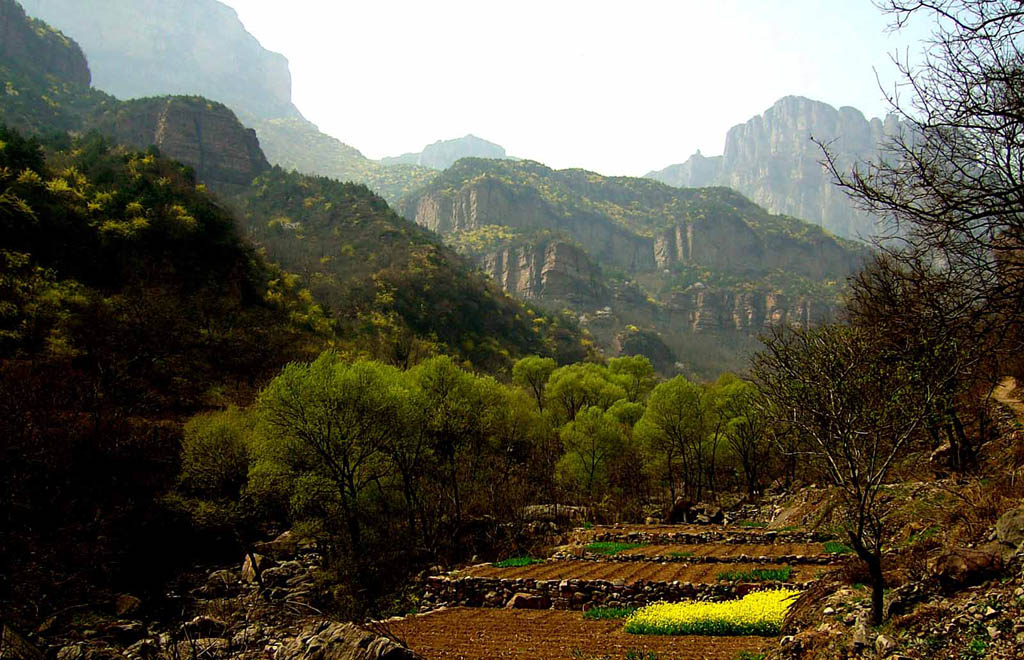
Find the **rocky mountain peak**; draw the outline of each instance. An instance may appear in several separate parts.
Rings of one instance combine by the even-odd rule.
[[[867,119],[859,109],[847,106],[837,109],[826,103],[798,96],[786,96],[762,114],[730,129],[727,135],[722,156],[708,158],[698,153],[685,162],[646,175],[651,178],[679,187],[729,186],[743,193],[772,212],[803,218],[841,236],[866,239],[875,233],[877,219],[857,210],[843,192],[834,186],[832,179],[821,163],[824,155],[815,140],[829,143],[841,167],[876,157],[880,143],[900,129],[895,117]]]
[[[262,118],[300,116],[291,102],[291,76],[285,56],[267,50],[246,30],[233,9],[215,0],[105,0],[101,2],[83,2],[79,0],[22,0],[27,13],[58,27],[77,41],[88,54],[95,86],[120,98],[136,98],[170,94],[203,96],[224,103],[239,112]]]
[[[448,140],[437,141],[425,147],[422,152],[414,153],[407,153],[400,156],[383,158],[381,162],[385,165],[407,164],[416,165],[442,170],[449,168],[458,160],[469,157],[496,159],[504,159],[508,157],[504,148],[498,145],[468,133],[465,137]]]

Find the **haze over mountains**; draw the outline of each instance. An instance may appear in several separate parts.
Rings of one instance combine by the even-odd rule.
[[[860,111],[851,107],[834,108],[824,103],[797,96],[788,96],[780,100],[762,114],[728,131],[722,156],[705,157],[699,151],[682,163],[649,173],[645,176],[679,187],[728,186],[743,193],[772,212],[787,214],[807,220],[841,236],[866,240],[877,233],[877,219],[856,209],[844,193],[833,184],[832,176],[822,167],[823,153],[816,141],[827,143],[841,169],[878,157],[880,142],[898,133],[899,125],[895,117],[866,119]]]
[[[110,87],[127,97],[160,96],[126,103],[113,102],[88,113],[82,123],[130,145],[156,144],[162,152],[193,166],[201,179],[234,196],[273,165],[367,185],[410,220],[440,235],[511,294],[554,310],[569,309],[609,355],[640,351],[652,358],[664,374],[681,370],[707,378],[725,368],[739,369],[757,334],[776,323],[812,324],[829,319],[837,305],[841,282],[858,267],[865,251],[791,217],[774,216],[728,188],[688,189],[724,185],[765,201],[769,209],[797,208],[788,213],[845,236],[865,236],[873,221],[852,211],[822,170],[807,134],[839,137],[843,158],[868,157],[887,128],[876,120],[869,123],[857,112],[793,97],[784,99],[762,116],[730,131],[724,157],[697,157],[649,176],[665,183],[575,170],[555,171],[533,162],[509,160],[503,147],[472,135],[427,145],[422,151],[376,161],[318,130],[292,105],[286,59],[264,49],[246,31],[232,10],[213,0],[188,0],[179,12],[152,0],[120,0],[85,10],[73,0],[29,0],[25,3],[97,53],[98,81],[117,79]],[[333,228],[328,218],[302,220],[282,208],[283,218],[272,232],[248,223],[250,233],[284,251],[273,256],[286,267],[329,275],[307,252],[326,249],[309,241],[312,221],[320,242]],[[344,307],[341,280],[319,293],[334,307]],[[178,50],[188,53],[169,68],[166,54]],[[278,174],[271,174],[283,195],[287,187]],[[166,98],[167,93],[202,94],[198,96]]]

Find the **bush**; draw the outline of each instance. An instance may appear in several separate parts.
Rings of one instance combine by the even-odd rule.
[[[602,620],[625,619],[638,609],[634,607],[596,607],[583,612],[584,619],[593,620]]]
[[[727,581],[744,582],[778,581],[785,582],[792,576],[793,570],[791,566],[785,566],[780,568],[774,568],[756,569],[749,571],[737,571],[723,572],[718,574],[718,579]]]
[[[780,589],[752,593],[739,600],[720,602],[687,601],[679,603],[658,603],[641,608],[627,618],[625,624],[625,632],[635,634],[690,635],[756,635],[771,636],[779,633],[785,614],[799,592],[794,590]]]

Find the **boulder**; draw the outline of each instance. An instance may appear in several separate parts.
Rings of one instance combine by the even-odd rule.
[[[275,660],[412,660],[417,657],[412,651],[393,640],[362,629],[350,623],[319,622],[312,625],[282,647],[275,656]]]
[[[183,627],[190,637],[195,638],[210,638],[223,637],[228,626],[223,622],[210,616],[200,615],[187,622]]]
[[[1007,512],[1002,515],[997,522],[996,527],[996,537],[999,542],[1019,549],[1024,542],[1024,506]]]
[[[943,554],[930,563],[931,572],[945,588],[958,588],[981,580],[1002,570],[1003,562],[1000,555],[988,549],[977,549],[959,548]]]
[[[875,649],[879,658],[885,658],[895,650],[896,644],[894,640],[884,634],[880,634],[875,641]]]
[[[241,569],[241,576],[244,581],[249,582],[257,582],[256,576],[258,570],[261,575],[263,571],[277,565],[272,559],[257,553],[253,553],[246,556]]]
[[[271,541],[260,543],[255,545],[255,551],[259,553],[273,558],[277,560],[290,559],[295,557],[298,552],[298,540],[290,530],[281,534]]]
[[[667,524],[676,524],[690,522],[689,516],[691,508],[695,506],[695,502],[679,496],[675,501],[666,519]]]
[[[505,605],[505,609],[547,609],[550,605],[546,597],[539,595],[524,593],[519,592],[513,595]]]

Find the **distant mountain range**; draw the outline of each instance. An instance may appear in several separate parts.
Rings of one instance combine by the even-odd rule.
[[[851,107],[836,109],[827,104],[797,96],[789,96],[780,100],[762,114],[730,129],[727,135],[723,155],[707,157],[698,152],[682,163],[649,173],[647,177],[678,187],[728,186],[746,195],[770,211],[802,218],[841,236],[866,240],[876,233],[878,219],[858,210],[842,191],[833,185],[832,178],[821,164],[824,154],[812,138],[828,143],[844,169],[857,162],[873,159],[877,156],[880,142],[900,131],[900,126],[895,117],[866,119],[861,112]]]
[[[461,158],[472,157],[496,159],[508,159],[505,149],[501,146],[470,134],[461,138],[439,141],[425,147],[420,153],[408,153],[395,157],[385,157],[380,161],[386,165],[395,165],[402,164],[423,166],[438,170],[443,170],[450,167]]]

